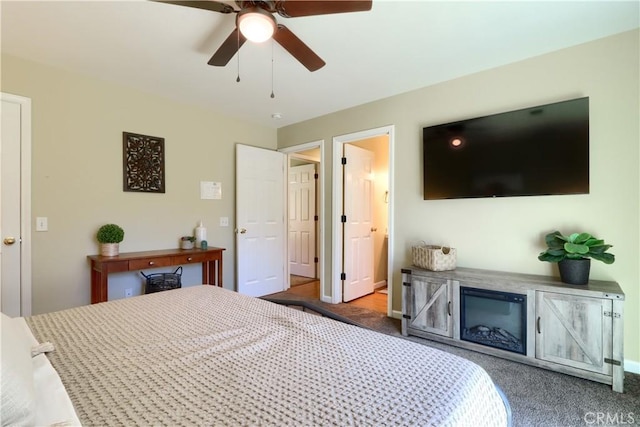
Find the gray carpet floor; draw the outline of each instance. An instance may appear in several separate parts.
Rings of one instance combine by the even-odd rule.
[[[610,386],[542,369],[417,337],[402,337],[401,332],[400,320],[390,318],[380,313],[346,304],[328,304],[315,300],[304,299],[310,303],[349,319],[371,329],[402,339],[406,339],[464,357],[483,367],[507,396],[511,406],[514,427],[549,426],[640,426],[640,375],[626,372],[624,393],[614,392]],[[282,293],[269,296],[284,299],[302,299],[299,297]],[[478,419],[478,426],[482,426],[482,421]]]

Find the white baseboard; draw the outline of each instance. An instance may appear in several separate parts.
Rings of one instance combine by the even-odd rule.
[[[374,289],[384,288],[387,287],[387,283],[386,280],[381,281],[377,282],[374,285]]]
[[[624,363],[624,367],[625,371],[637,374],[640,374],[640,362],[631,360],[625,359]]]

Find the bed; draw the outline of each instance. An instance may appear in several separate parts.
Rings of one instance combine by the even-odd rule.
[[[22,327],[31,344],[51,342],[56,350],[35,357],[51,368],[49,386],[39,394],[60,396],[54,414],[37,414],[38,423],[88,426],[143,425],[322,426],[326,425],[425,426],[504,426],[509,424],[508,404],[485,371],[470,361],[420,344],[212,286],[196,286],[11,320]]]

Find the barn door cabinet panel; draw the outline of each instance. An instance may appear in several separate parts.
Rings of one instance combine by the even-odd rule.
[[[403,281],[404,292],[408,295],[404,298],[408,303],[403,305],[403,323],[406,323],[405,328],[449,337],[453,337],[452,318],[452,305],[450,281],[416,274],[406,276],[409,281]]]
[[[612,374],[612,363],[605,362],[612,360],[612,309],[613,305],[611,300],[577,296],[548,292],[536,292],[536,358],[608,375]]]
[[[618,283],[609,281],[591,281],[585,286],[566,285],[553,277],[476,269],[460,268],[450,271],[429,271],[412,266],[402,269],[403,288],[402,297],[402,334],[417,336],[539,367],[611,385],[614,391],[623,392],[624,370],[623,347],[623,311],[624,295]],[[461,339],[462,317],[462,287],[518,295],[526,298],[526,315],[521,321],[525,326],[527,351],[522,354],[482,343]],[[494,315],[489,313],[487,319]]]

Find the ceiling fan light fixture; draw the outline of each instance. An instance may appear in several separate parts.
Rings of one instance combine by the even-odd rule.
[[[270,39],[276,30],[276,23],[272,14],[260,8],[255,7],[242,10],[237,16],[237,25],[240,31],[245,38],[253,42],[260,43]]]

